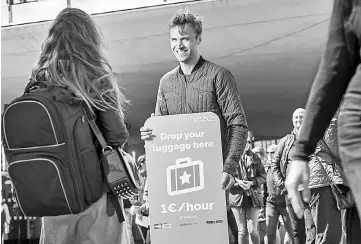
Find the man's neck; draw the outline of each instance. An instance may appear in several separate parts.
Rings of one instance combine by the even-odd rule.
[[[191,73],[193,69],[196,65],[198,62],[200,58],[200,57],[199,53],[198,55],[193,58],[194,59],[189,60],[189,62],[185,63],[184,62],[180,62],[180,66],[184,74],[187,75],[191,74]]]

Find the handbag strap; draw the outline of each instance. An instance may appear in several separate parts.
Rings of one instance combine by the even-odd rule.
[[[95,121],[95,116],[92,115],[89,109],[85,104],[84,109],[87,120],[92,130],[100,144],[102,148],[102,152],[104,156],[106,156],[113,152],[113,151],[112,147],[108,146],[104,138]],[[118,199],[111,191],[107,191],[107,212],[109,216],[112,216],[114,212],[113,213],[112,207],[114,207],[116,213],[117,213],[118,220],[121,224],[124,220],[124,216]]]

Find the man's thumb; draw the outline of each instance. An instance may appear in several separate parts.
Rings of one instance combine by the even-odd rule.
[[[304,201],[308,203],[310,200],[311,196],[311,192],[309,188],[309,181],[307,180],[306,179],[303,183],[304,189],[302,194],[303,198]]]

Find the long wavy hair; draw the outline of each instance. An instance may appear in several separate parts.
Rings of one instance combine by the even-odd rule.
[[[113,73],[109,64],[101,52],[102,44],[100,33],[96,25],[89,15],[80,9],[74,8],[64,8],[58,15],[52,24],[48,35],[43,44],[39,60],[36,66],[32,71],[31,80],[35,81],[44,79],[56,85],[64,86],[73,91],[79,99],[83,100],[91,110],[95,109],[100,110],[114,109],[119,111],[124,118],[123,105],[128,102],[125,98],[118,84],[117,79]]]

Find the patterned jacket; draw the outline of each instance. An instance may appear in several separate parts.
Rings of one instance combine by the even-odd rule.
[[[246,143],[248,127],[242,104],[235,80],[230,71],[222,67],[211,62],[207,61],[201,57],[190,75],[185,75],[179,66],[166,74],[161,78],[158,91],[155,116],[210,112],[214,112],[220,118],[222,143],[224,164],[224,171],[234,175],[242,153],[243,153]]]

